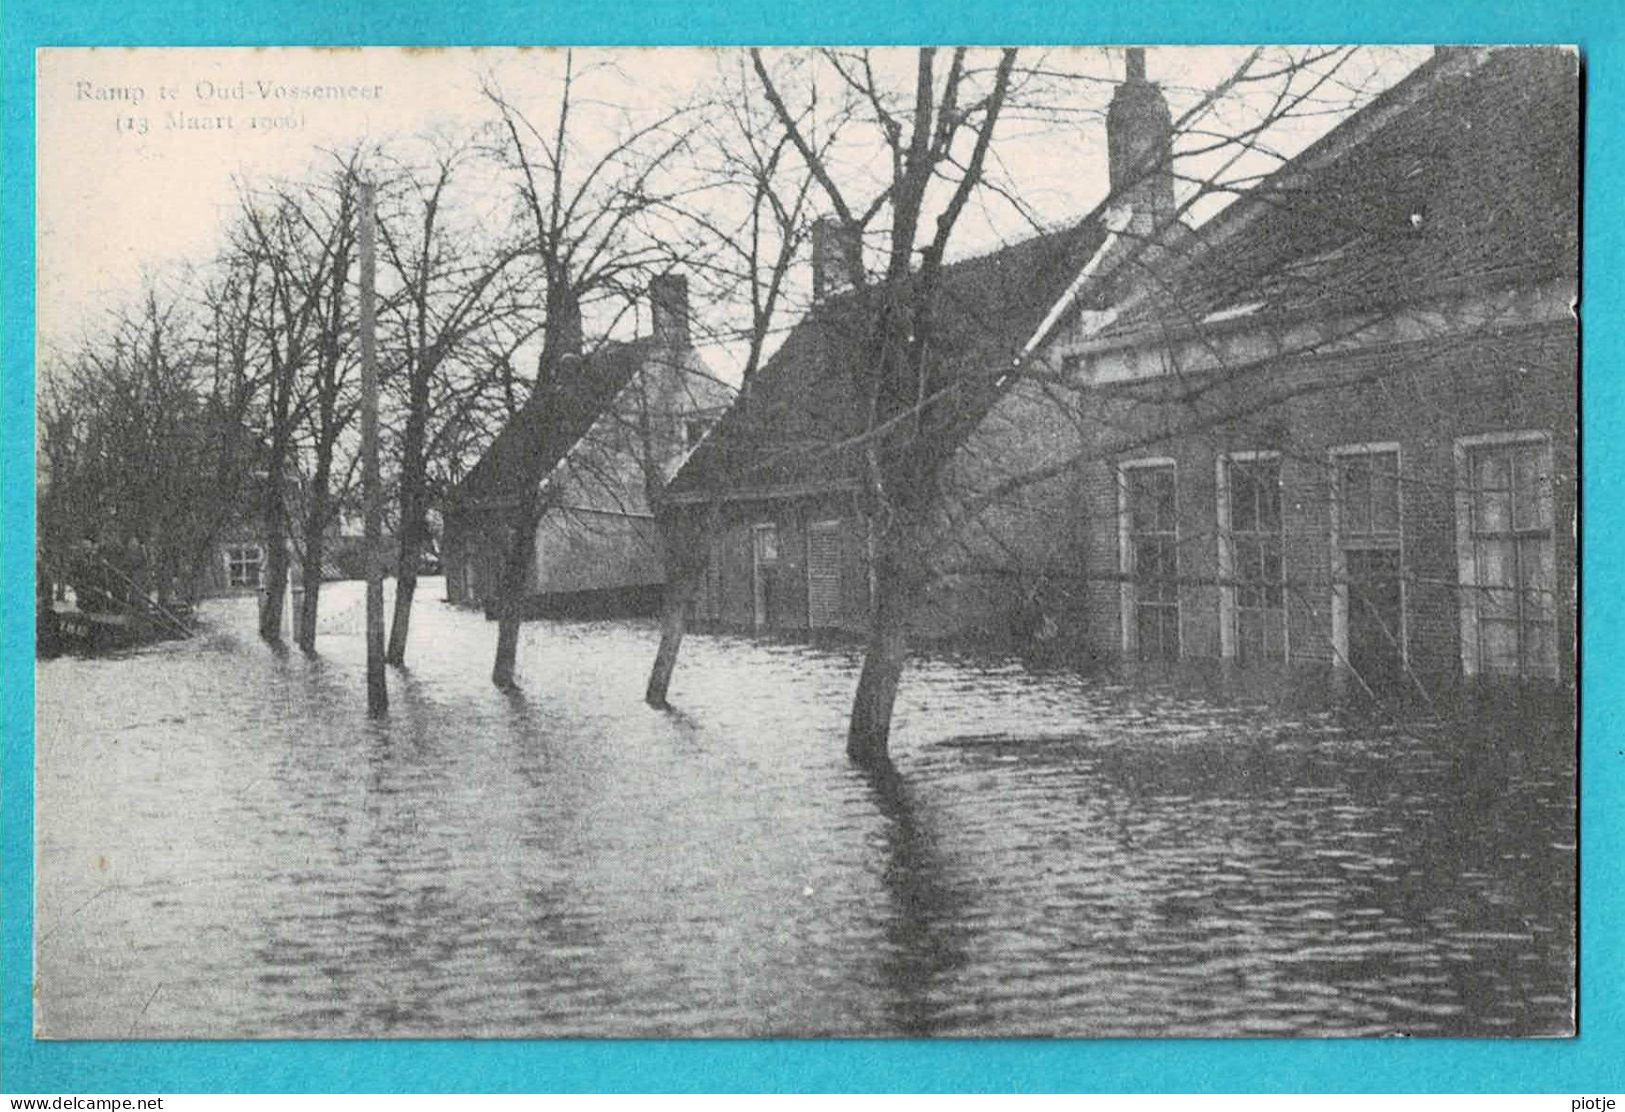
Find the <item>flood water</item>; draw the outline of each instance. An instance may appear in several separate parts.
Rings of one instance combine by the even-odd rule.
[[[690,635],[665,713],[640,701],[658,631],[648,622],[527,624],[519,657],[524,696],[502,695],[487,680],[496,627],[442,603],[438,580],[418,592],[409,673],[392,673],[390,718],[376,727],[364,718],[359,584],[329,585],[320,658],[274,653],[254,640],[252,603],[214,603],[209,635],[111,658],[43,660],[38,667],[36,996],[39,1033],[65,1038],[941,1035],[1526,1035],[1570,1032],[1574,997],[1574,786],[1570,727],[1417,725],[1236,706],[1167,689],[936,659],[910,665],[894,725],[895,777],[863,776],[844,760],[844,721],[859,662],[851,652]]]

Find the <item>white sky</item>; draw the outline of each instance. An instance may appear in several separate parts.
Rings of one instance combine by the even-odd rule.
[[[509,98],[542,119],[548,113],[564,54],[553,49],[348,49],[100,48],[40,50],[37,68],[37,321],[42,353],[71,342],[107,308],[132,298],[144,274],[212,255],[236,205],[236,182],[298,175],[329,149],[348,147],[358,141],[426,135],[467,136],[494,117],[480,90],[481,78],[495,78]],[[1053,65],[1100,75],[1069,134],[1034,128],[998,148],[1025,202],[1051,223],[1079,217],[1098,203],[1106,189],[1104,130],[1098,113],[1121,66],[1121,52],[1096,48],[1043,51]],[[576,50],[576,71],[591,76],[585,90],[633,114],[660,110],[709,86],[732,52],[699,48]],[[1149,49],[1148,76],[1164,84],[1175,109],[1228,75],[1246,51],[1221,47]],[[1026,234],[1025,222],[994,204],[968,215],[956,239],[956,254],[971,253]],[[374,86],[376,98],[304,101],[283,107],[260,99],[261,84]],[[1414,48],[1376,51],[1357,79],[1366,91],[1397,79],[1427,53]],[[1302,122],[1279,142],[1294,151],[1337,121],[1331,114]],[[173,127],[176,112],[195,118],[231,117],[230,128]],[[252,116],[298,116],[296,131],[250,127]]]

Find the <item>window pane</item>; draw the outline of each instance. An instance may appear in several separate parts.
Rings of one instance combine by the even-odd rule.
[[[1164,659],[1176,659],[1180,656],[1178,623],[1179,621],[1179,611],[1177,606],[1165,606],[1159,608],[1159,628]]]
[[[1385,452],[1373,457],[1372,496],[1372,527],[1374,532],[1395,533],[1400,532],[1398,455],[1392,452]]]
[[[1232,569],[1235,580],[1240,584],[1255,579],[1256,550],[1256,540],[1251,535],[1235,537],[1231,539]]]
[[[1270,542],[1261,546],[1261,557],[1262,565],[1260,578],[1264,581],[1277,586],[1282,582],[1282,558],[1278,539]]]
[[[1125,569],[1133,581],[1133,609],[1131,615],[1139,658],[1146,660],[1171,659],[1178,655],[1178,603],[1175,468],[1169,464],[1126,469],[1123,473],[1130,533],[1127,551],[1130,566]]]
[[[1341,525],[1343,532],[1353,534],[1368,533],[1372,527],[1369,485],[1369,477],[1364,459],[1359,457],[1345,458],[1342,464],[1342,480],[1340,488]]]
[[[1257,509],[1254,485],[1244,465],[1232,461],[1230,465],[1230,528],[1236,531],[1254,531],[1257,527]]]
[[[1513,588],[1517,587],[1514,542],[1510,540],[1481,539],[1476,542],[1477,556],[1477,583],[1482,586]]]
[[[1510,494],[1505,491],[1480,491],[1475,495],[1474,518],[1474,531],[1480,534],[1495,534],[1508,532],[1511,526],[1510,517]]]
[[[1508,451],[1504,446],[1481,447],[1475,451],[1474,486],[1479,491],[1502,491],[1510,489],[1510,481]]]
[[[1261,530],[1279,530],[1281,518],[1280,505],[1280,468],[1279,461],[1271,460],[1257,462],[1256,484],[1259,500],[1259,526]]]
[[[1557,665],[1555,648],[1554,627],[1551,623],[1539,621],[1525,624],[1524,663],[1526,674],[1547,675],[1555,674]]]
[[[1546,461],[1548,454],[1545,444],[1520,445],[1514,457],[1513,476],[1515,507],[1515,527],[1519,529],[1531,529],[1548,528],[1551,523],[1551,498],[1549,468]]]
[[[1165,564],[1167,555],[1162,538],[1156,536],[1135,538],[1132,545],[1133,566],[1131,572],[1137,580],[1152,586],[1158,584],[1169,574]]]
[[[1545,537],[1529,537],[1519,541],[1519,572],[1524,592],[1525,614],[1527,618],[1550,620],[1555,611],[1555,580],[1550,540]]]
[[[1518,647],[1518,628],[1515,620],[1481,619],[1479,624],[1480,640],[1480,661],[1482,669],[1487,672],[1516,674],[1519,668]]]
[[[1518,617],[1517,600],[1517,592],[1503,588],[1484,588],[1479,591],[1479,605],[1478,609],[1480,617],[1486,619],[1505,619],[1514,620]]]
[[[765,563],[775,562],[778,558],[778,542],[776,526],[758,527],[754,533],[757,559]]]
[[[1126,471],[1131,528],[1136,532],[1171,532],[1174,527],[1174,477],[1172,467],[1144,467]]]
[[[1157,517],[1159,530],[1171,533],[1176,529],[1176,491],[1175,474],[1172,467],[1159,470],[1157,488]]]

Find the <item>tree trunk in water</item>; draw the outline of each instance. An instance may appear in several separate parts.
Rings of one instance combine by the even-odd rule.
[[[870,632],[850,718],[847,748],[849,758],[859,767],[881,770],[891,765],[888,750],[891,721],[898,687],[907,657],[907,627],[925,578],[908,554],[907,542],[895,536],[877,543],[871,538],[873,607]]]
[[[273,428],[265,491],[265,522],[267,557],[264,588],[266,593],[260,613],[259,632],[263,641],[280,644],[284,595],[286,591],[288,574],[284,474],[288,453],[288,385],[285,380],[286,368],[278,367],[273,355],[272,406]]]
[[[397,585],[390,630],[390,636],[385,658],[388,664],[399,667],[405,665],[405,652],[410,620],[410,615],[417,582],[415,545],[412,555],[408,558],[405,554],[403,545],[403,554],[397,572]]]
[[[701,543],[703,530],[695,520],[678,515],[663,515],[659,523],[666,580],[663,589],[662,630],[661,640],[647,686],[645,700],[647,704],[658,709],[666,709],[668,690],[686,628],[687,609],[703,578],[707,565],[706,552]],[[714,516],[706,520],[705,528],[715,529],[717,523]]]
[[[307,534],[301,574],[302,594],[299,609],[299,626],[296,632],[296,643],[301,650],[308,654],[315,654],[315,646],[324,553],[323,537],[319,529]]]
[[[498,603],[499,631],[496,654],[491,681],[499,688],[508,689],[515,686],[514,677],[518,638],[523,617],[526,581],[534,559],[536,530],[541,516],[540,507],[533,501],[518,512],[503,569]]]
[[[401,479],[401,530],[396,572],[397,588],[385,659],[388,664],[402,668],[404,664],[424,532],[423,516],[426,504],[424,446],[426,416],[429,403],[429,377],[440,359],[421,355],[413,365],[410,383],[409,409],[403,441],[403,457]],[[420,334],[419,351],[423,351],[424,343]]]
[[[906,631],[908,608],[904,595],[883,575],[876,578],[878,597],[860,678],[854,697],[849,726],[847,753],[853,763],[863,768],[882,769],[889,765],[889,734],[895,700],[907,653]]]
[[[274,644],[280,642],[284,594],[287,588],[288,565],[279,472],[274,469],[269,480],[274,490],[268,498],[266,530],[267,554],[264,589],[266,593],[260,612],[259,632],[261,639]]]
[[[403,496],[402,530],[398,552],[396,573],[397,585],[385,659],[388,664],[399,667],[404,666],[411,614],[417,582],[420,548],[420,516],[415,498]]]
[[[299,648],[307,654],[314,654],[324,551],[324,536],[325,524],[329,511],[330,498],[327,492],[328,468],[319,463],[315,477],[309,513],[306,520],[301,578],[303,590],[300,606],[295,640]]]
[[[299,609],[296,643],[303,652],[310,654],[316,653],[315,641],[318,616],[321,579],[321,552],[312,554],[307,547],[302,573],[302,592]]]
[[[645,701],[651,707],[665,710],[669,705],[667,699],[670,681],[674,671],[685,630],[689,593],[684,584],[668,581],[663,588],[663,602],[661,639],[646,690]]]
[[[652,707],[664,709],[668,706],[667,694],[685,632],[688,606],[699,584],[705,569],[703,564],[681,570],[675,577],[669,578],[663,589],[663,606],[661,639],[646,691],[646,702]]]

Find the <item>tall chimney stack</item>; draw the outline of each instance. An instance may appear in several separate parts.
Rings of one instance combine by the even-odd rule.
[[[855,279],[853,271],[853,255],[861,259],[861,245],[837,217],[821,216],[814,223],[811,230],[813,297],[815,304],[832,295],[862,283]]]
[[[670,348],[687,348],[691,342],[689,299],[687,277],[677,274],[665,274],[652,279],[649,289],[651,309],[652,332],[657,341]]]
[[[1146,80],[1144,49],[1135,47],[1126,49],[1125,80],[1117,87],[1107,112],[1107,130],[1110,186],[1117,203],[1127,205],[1133,212],[1128,234],[1142,237],[1150,235],[1175,213],[1173,181],[1171,113],[1159,86]]]

